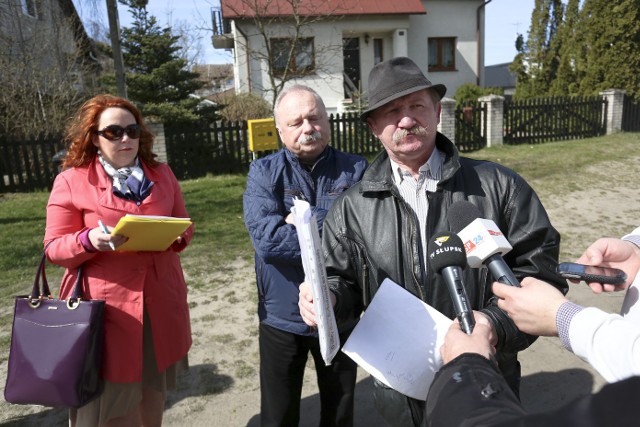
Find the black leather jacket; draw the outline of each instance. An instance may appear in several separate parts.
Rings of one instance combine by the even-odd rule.
[[[336,200],[324,222],[323,243],[326,253],[326,265],[330,288],[337,295],[336,318],[339,324],[355,323],[371,301],[384,279],[389,278],[450,318],[455,318],[455,313],[446,284],[429,266],[424,265],[420,240],[417,234],[418,220],[413,210],[404,202],[395,186],[387,153],[383,151],[374,160],[360,181]],[[429,206],[427,222],[427,236],[442,231],[451,231],[447,218],[448,207],[456,201],[468,200],[478,207],[484,218],[493,220],[514,248],[504,258],[518,278],[533,276],[551,283],[566,293],[568,289],[566,281],[555,274],[559,253],[560,235],[552,226],[545,210],[535,192],[522,177],[511,170],[496,163],[460,157],[453,143],[438,132],[435,146],[445,154],[441,180],[435,193],[428,193]],[[476,269],[465,267],[463,274],[463,280],[472,308],[484,312],[492,319],[498,336],[497,355],[501,370],[516,393],[519,387],[520,371],[516,352],[528,347],[537,338],[520,332],[506,314],[498,308],[491,290],[492,279],[486,268]]]
[[[527,414],[514,394],[510,392],[502,377],[497,372],[494,365],[482,356],[472,353],[466,353],[453,360],[442,368],[436,375],[427,399],[426,418],[430,427],[466,426],[485,427],[581,427],[638,426],[637,396],[640,392],[640,377],[631,377],[605,386],[597,393],[579,397],[574,400],[563,393],[563,398],[571,403],[554,410],[531,414]]]

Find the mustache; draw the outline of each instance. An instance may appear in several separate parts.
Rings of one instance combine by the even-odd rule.
[[[409,129],[398,129],[394,132],[393,137],[393,143],[397,145],[405,139],[409,135],[421,136],[425,137],[429,135],[428,128],[418,125],[417,125]]]
[[[308,135],[304,134],[299,137],[297,141],[298,144],[303,145],[307,144],[309,142],[314,142],[320,139],[321,139],[322,135],[319,131],[314,131],[313,133]]]

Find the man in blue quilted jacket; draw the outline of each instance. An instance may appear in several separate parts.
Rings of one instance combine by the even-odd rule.
[[[299,425],[301,393],[306,362],[310,351],[315,363],[321,404],[320,426],[352,426],[354,397],[357,365],[342,352],[338,352],[330,366],[324,366],[316,330],[306,325],[302,319],[298,307],[298,286],[305,280],[298,238],[290,210],[296,197],[308,201],[316,215],[320,234],[327,211],[338,196],[360,180],[367,166],[366,160],[359,156],[341,152],[328,145],[330,134],[329,122],[323,101],[317,93],[306,86],[294,85],[282,91],[277,98],[274,111],[276,126],[284,147],[277,152],[252,162],[244,195],[244,220],[255,250],[255,265],[258,293],[261,406],[261,427]],[[350,330],[340,330],[341,345],[345,341]]]

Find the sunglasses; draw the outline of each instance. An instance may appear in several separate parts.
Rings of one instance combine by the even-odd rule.
[[[141,127],[137,124],[133,124],[126,127],[122,127],[118,125],[111,125],[107,126],[101,130],[97,131],[96,134],[102,136],[107,139],[111,141],[115,141],[121,139],[126,132],[128,137],[134,139],[139,138],[141,133]]]

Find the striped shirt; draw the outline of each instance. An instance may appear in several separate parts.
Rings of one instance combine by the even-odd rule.
[[[398,164],[392,160],[390,160],[392,170],[395,184],[403,200],[412,208],[416,215],[419,225],[418,229],[426,271],[427,259],[427,242],[428,236],[426,235],[427,225],[428,203],[427,192],[436,192],[437,184],[441,178],[444,156],[438,149],[434,149],[432,154],[426,163],[419,168],[419,176],[417,180],[413,177],[410,171],[405,170]]]
[[[559,308],[556,314],[556,327],[560,339],[562,343],[568,350],[573,352],[571,345],[569,332],[571,323],[574,316],[584,309],[583,307],[569,301],[565,301]],[[628,241],[640,247],[640,226],[633,231],[633,232],[622,237],[622,240]],[[621,309],[621,313],[626,313],[629,309],[625,305],[627,298],[623,302],[623,308]]]

